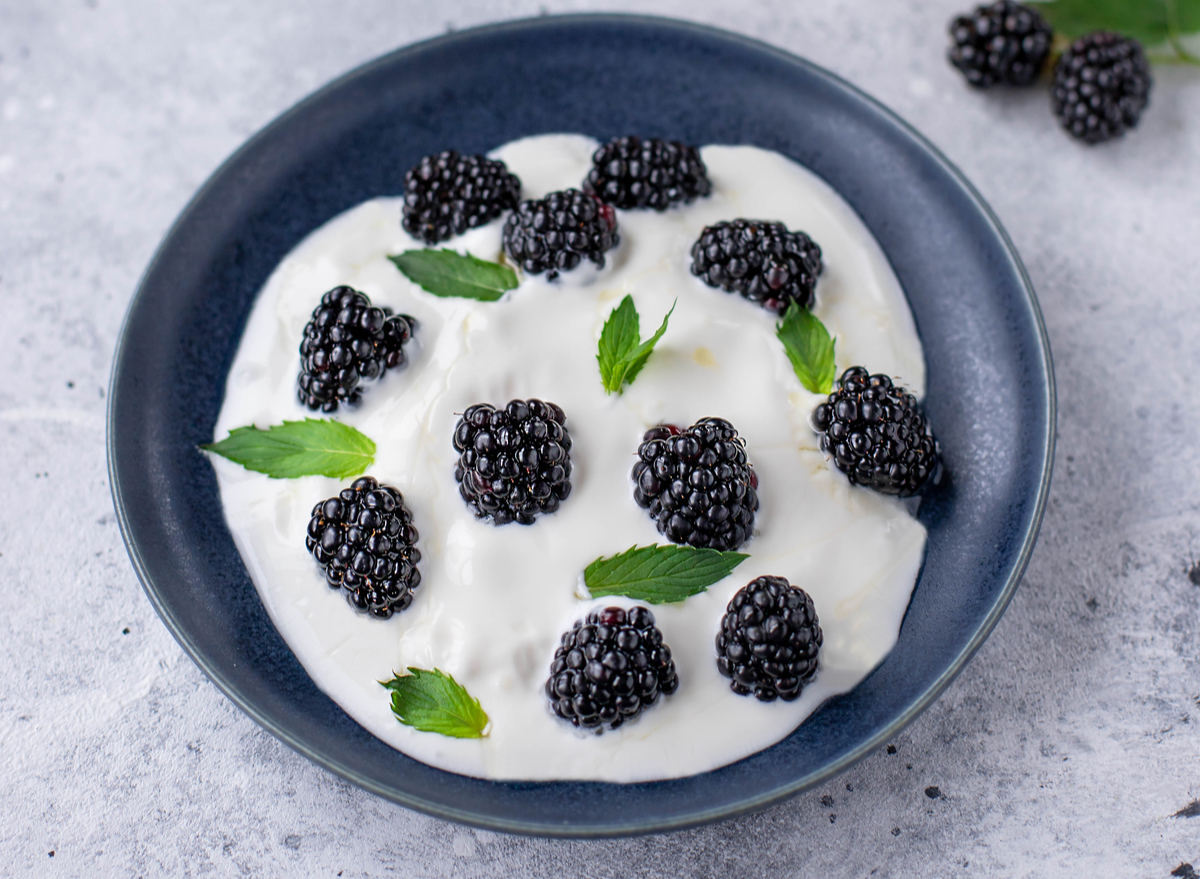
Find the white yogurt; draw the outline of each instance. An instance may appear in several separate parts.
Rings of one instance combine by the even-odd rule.
[[[402,491],[420,532],[422,581],[411,608],[385,622],[355,614],[304,548],[312,506],[349,483],[320,477],[276,481],[213,456],[228,525],[274,623],[319,687],[373,734],[417,760],[455,772],[493,779],[588,779],[627,782],[688,776],[733,762],[785,737],[825,700],[854,687],[892,649],[922,559],[926,532],[900,502],[849,484],[820,451],[807,419],[818,398],[802,389],[774,333],[775,316],[738,296],[709,288],[689,273],[691,245],[706,224],[741,217],[777,220],[811,235],[824,251],[815,312],[837,338],[837,369],[856,364],[891,374],[920,397],[925,381],[922,351],[903,293],[878,245],[853,211],[822,180],[784,157],[753,147],[709,146],[701,151],[714,187],[712,196],[666,213],[618,211],[621,242],[600,271],[583,268],[554,283],[529,277],[497,304],[434,297],[408,281],[385,257],[420,245],[400,228],[401,199],[379,197],[347,211],[311,234],[282,261],[259,295],[230,373],[215,437],[248,423],[262,428],[311,415],[295,398],[301,332],[324,291],[345,283],[420,323],[408,366],[366,386],[362,406],[335,415],[376,440],[378,453],[370,474]],[[722,416],[738,427],[758,476],[761,505],[746,560],[731,576],[684,603],[652,608],[679,670],[680,688],[629,724],[599,736],[581,733],[552,715],[542,689],[560,634],[594,607],[635,602],[579,598],[580,573],[594,558],[662,540],[648,514],[633,503],[629,475],[643,431],[663,421],[685,426],[704,416]],[[458,415],[473,403],[537,397],[563,407],[572,438],[573,492],[558,512],[528,526],[479,523],[457,494],[451,439]],[[825,635],[818,674],[796,702],[765,704],[734,694],[716,669],[714,639],[727,602],[740,587],[763,574],[782,575],[812,595]],[[492,720],[487,738],[460,741],[404,727],[391,714],[388,693],[377,683],[410,666],[448,671],[478,699]],[[603,322],[625,294],[633,294],[646,338],[677,299],[670,325],[644,370],[622,396],[605,396],[594,355]],[[597,143],[581,136],[553,135],[515,141],[495,151],[521,179],[523,199],[580,184]],[[499,220],[447,245],[493,261],[501,253]]]

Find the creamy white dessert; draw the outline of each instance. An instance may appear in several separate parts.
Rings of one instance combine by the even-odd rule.
[[[600,270],[588,263],[552,282],[529,276],[497,303],[437,298],[406,279],[386,257],[423,246],[400,229],[401,198],[377,198],[344,212],[308,236],[282,261],[258,296],[231,370],[214,437],[250,423],[262,428],[315,415],[296,400],[302,328],[325,292],[344,283],[420,323],[405,366],[365,385],[362,405],[333,415],[372,438],[379,449],[369,474],[401,491],[420,532],[422,580],[411,608],[384,622],[353,611],[304,547],[311,508],[353,481],[324,478],[272,479],[213,455],[229,528],[272,620],[318,686],[370,732],[422,763],[490,779],[642,781],[691,775],[728,764],[783,739],[828,697],[851,690],[893,647],[923,556],[926,533],[902,502],[850,484],[820,450],[808,418],[820,398],[801,387],[775,334],[776,316],[741,297],[708,287],[689,273],[691,246],[706,225],[740,217],[775,220],[808,233],[824,252],[814,311],[836,338],[837,371],[854,364],[889,374],[921,398],[926,383],[922,351],[904,295],[879,246],[851,208],[817,176],[778,154],[748,146],[708,146],[701,150],[713,187],[712,196],[666,211],[618,211],[620,243]],[[662,540],[650,516],[633,502],[630,472],[644,431],[663,422],[685,427],[706,416],[720,416],[738,428],[757,474],[761,504],[743,562],[731,576],[682,603],[651,606],[678,668],[680,687],[633,721],[601,735],[581,732],[552,714],[543,689],[560,635],[594,607],[636,604],[624,598],[589,599],[580,575],[593,559]],[[451,438],[459,415],[475,402],[503,405],[513,398],[549,400],[563,407],[572,439],[573,491],[559,511],[527,526],[478,521],[459,496]],[[797,701],[764,703],[734,693],[716,668],[714,641],[726,605],[739,587],[767,574],[785,577],[812,596],[824,633],[819,672]],[[400,725],[380,682],[411,666],[448,672],[479,701],[492,723],[482,739],[454,739]],[[493,152],[522,180],[522,199],[581,185],[597,143],[579,135],[547,135],[512,142]],[[605,395],[596,361],[597,341],[606,318],[627,293],[634,297],[645,339],[677,301],[668,329],[636,381],[620,395]],[[441,245],[488,260],[500,259],[502,219]]]

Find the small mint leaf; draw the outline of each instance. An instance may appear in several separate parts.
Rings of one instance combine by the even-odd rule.
[[[693,595],[698,594],[725,577],[749,555],[740,553],[678,545],[661,546],[656,544],[644,547],[635,546],[615,556],[595,559],[584,571],[585,586],[593,597],[620,595],[654,604],[680,602]]]
[[[518,287],[518,279],[512,269],[498,263],[486,261],[448,249],[408,250],[398,255],[388,257],[405,276],[431,294],[441,297],[455,297],[490,302],[500,299],[505,292]]]
[[[675,307],[674,302],[654,336],[639,344],[640,331],[639,317],[631,296],[626,295],[618,307],[611,313],[602,330],[597,356],[603,385],[607,393],[621,392],[623,385],[632,383],[647,361],[655,346],[667,329],[669,319]]]
[[[1177,33],[1185,33],[1200,28],[1200,4],[1195,0],[1052,0],[1034,0],[1028,4],[1039,11],[1053,27],[1056,33],[1071,40],[1098,30],[1112,31],[1140,40],[1147,48],[1166,42],[1172,31],[1171,11],[1168,4],[1174,4]]]
[[[341,478],[362,474],[371,464],[377,447],[372,440],[351,426],[333,420],[308,418],[302,421],[293,421],[261,430],[253,426],[242,427],[232,430],[227,438],[200,448],[220,455],[253,471],[263,473],[273,478],[294,478],[313,475]]]
[[[804,387],[812,393],[827,394],[831,391],[835,375],[834,341],[822,323],[815,315],[792,302],[786,311],[783,318],[776,326],[777,336],[782,343],[796,375]]]
[[[392,711],[398,721],[420,731],[431,732],[455,738],[481,738],[486,736],[489,719],[477,699],[473,698],[453,677],[437,669],[429,670],[409,667],[406,675],[396,675],[389,681],[378,682],[391,692]]]

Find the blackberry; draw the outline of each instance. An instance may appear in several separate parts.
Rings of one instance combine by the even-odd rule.
[[[870,375],[864,367],[851,367],[844,372],[826,401],[817,406],[812,415],[812,425],[819,434],[822,451],[832,455],[836,466],[847,475],[851,483],[866,486],[888,495],[910,496],[922,490],[939,469],[940,448],[914,395],[895,385],[889,376],[881,374]]]
[[[408,608],[422,579],[417,565],[422,556],[416,545],[419,536],[410,511],[405,507],[401,493],[393,487],[382,485],[373,477],[365,476],[358,479],[336,496],[319,503],[313,508],[307,531],[306,546],[325,571],[326,579],[331,588],[344,590],[348,601],[355,609],[381,619]]]
[[[520,181],[502,162],[480,155],[462,156],[454,150],[425,157],[405,175],[402,226],[408,233],[430,245],[440,242],[487,223],[516,206],[519,199]]]
[[[789,231],[781,222],[735,219],[706,227],[691,249],[692,261],[691,272],[710,286],[737,293],[771,311],[782,314],[793,300],[803,309],[812,305],[818,275],[822,272],[821,250],[806,233]]]
[[[737,592],[727,606],[716,640],[718,671],[730,680],[730,689],[741,695],[752,694],[761,701],[768,702],[780,698],[787,702],[796,699],[817,672],[819,650],[823,642],[823,635],[812,600],[805,591],[776,576],[761,576]]]
[[[1062,55],[1055,68],[1051,95],[1053,111],[1063,127],[1073,136],[1090,144],[1100,143],[1120,136],[1136,126],[1149,101],[1152,79],[1149,63],[1139,42],[1114,33],[1096,32],[1077,39]]]
[[[730,423],[720,418],[702,418],[684,431],[672,425],[658,426],[645,432],[632,473],[635,503],[649,511],[659,530],[671,542],[726,551],[735,550],[751,536],[755,512],[758,508],[757,478],[747,460],[744,441]]]
[[[687,203],[711,193],[712,187],[698,149],[675,141],[629,136],[614,139],[597,149],[593,156],[593,166],[583,184],[583,190],[618,208],[625,209],[651,208],[660,212],[675,203]]]
[[[527,525],[532,524],[539,513],[554,513],[571,492],[571,442],[563,410],[555,404],[533,399],[510,401],[502,410],[487,404],[472,405],[458,420],[452,443],[460,455],[455,471],[461,497],[474,511],[477,518],[488,518],[497,526],[515,521]]]
[[[658,701],[660,695],[669,696],[677,690],[678,680],[674,661],[650,610],[641,605],[626,610],[616,607],[594,610],[563,634],[552,663],[545,690],[555,714],[576,726],[602,733],[605,729],[612,730],[633,719]]]
[[[985,89],[997,84],[1028,86],[1036,81],[1049,53],[1053,36],[1053,29],[1036,10],[1009,0],[978,6],[971,14],[955,17],[948,28],[954,45],[948,51],[948,59],[965,77],[972,86]]]
[[[301,369],[298,379],[298,398],[310,409],[333,413],[340,404],[355,405],[361,401],[360,379],[377,379],[386,369],[400,367],[407,361],[402,347],[412,337],[416,319],[406,315],[391,316],[390,309],[373,307],[366,295],[347,286],[340,286],[325,293],[305,328],[300,348]]]
[[[509,257],[528,274],[546,273],[547,280],[553,280],[560,272],[575,269],[585,257],[601,268],[605,265],[605,253],[619,243],[615,210],[592,195],[572,189],[549,193],[544,199],[523,201],[507,219],[503,232],[504,247]]]

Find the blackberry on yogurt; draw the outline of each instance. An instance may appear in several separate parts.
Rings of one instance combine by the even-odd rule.
[[[823,642],[823,634],[811,599],[806,592],[779,576],[761,576],[737,592],[729,603],[716,638],[717,666],[721,674],[730,679],[730,689],[741,695],[754,695],[758,700],[768,702],[780,698],[787,702],[798,698],[804,687],[817,674],[819,650]]]
[[[545,273],[547,280],[553,280],[562,272],[574,270],[585,259],[602,268],[606,263],[605,253],[619,244],[616,213],[613,207],[590,194],[574,189],[552,192],[542,199],[523,201],[506,221],[503,232],[504,248],[509,258],[525,272],[531,274]]]
[[[628,136],[615,138],[597,149],[593,156],[593,166],[583,184],[584,191],[593,194],[605,202],[621,209],[650,209],[662,211],[674,204],[684,204],[711,194],[712,186],[697,148],[676,141]]]
[[[638,716],[664,696],[674,694],[679,684],[674,661],[650,610],[641,605],[627,609],[615,607],[594,610],[563,634],[553,659],[545,692],[556,715],[578,727],[599,733],[615,729]]]
[[[443,241],[489,222],[517,205],[521,181],[507,169],[504,162],[477,155],[464,156],[452,150],[425,157],[405,175],[402,226],[408,233],[430,245]]]
[[[402,347],[411,339],[416,323],[414,318],[406,315],[391,315],[391,309],[374,307],[366,295],[348,286],[339,286],[325,293],[304,329],[300,347],[301,369],[298,378],[298,398],[309,409],[332,413],[341,405],[355,405],[361,401],[361,380],[378,378],[385,370],[402,366],[407,361]]]
[[[391,486],[382,485],[373,477],[365,476],[358,479],[336,496],[320,502],[313,509],[307,530],[306,547],[323,569],[329,587],[344,590],[348,602],[357,610],[382,620],[408,608],[422,579],[417,567],[422,555],[416,547],[419,535],[400,492]]]
[[[940,447],[915,396],[883,374],[871,374],[863,367],[855,366],[844,371],[827,400],[815,408],[810,421],[819,435],[821,449],[832,456],[835,464],[852,482],[889,495],[910,496],[920,492],[935,476],[939,467]]]
[[[555,512],[571,492],[571,441],[563,410],[555,404],[535,399],[525,400],[514,399],[501,409],[485,403],[471,406],[463,413],[455,428],[452,444],[460,456],[454,472],[461,496],[478,518],[500,525],[516,522],[531,525],[538,515]]]
[[[791,302],[796,302],[802,309],[812,306],[818,276],[823,270],[820,247],[804,232],[788,230],[783,223],[747,219],[720,222],[705,228],[691,250],[692,259],[691,272],[709,286],[737,294],[773,312],[782,314]]]
[[[751,537],[755,513],[758,509],[757,478],[748,462],[744,442],[733,425],[722,418],[703,418],[683,431],[673,425],[663,425],[647,430],[637,451],[638,459],[633,468],[634,498],[638,505],[648,510],[660,533],[675,543],[727,551],[735,550]]]

